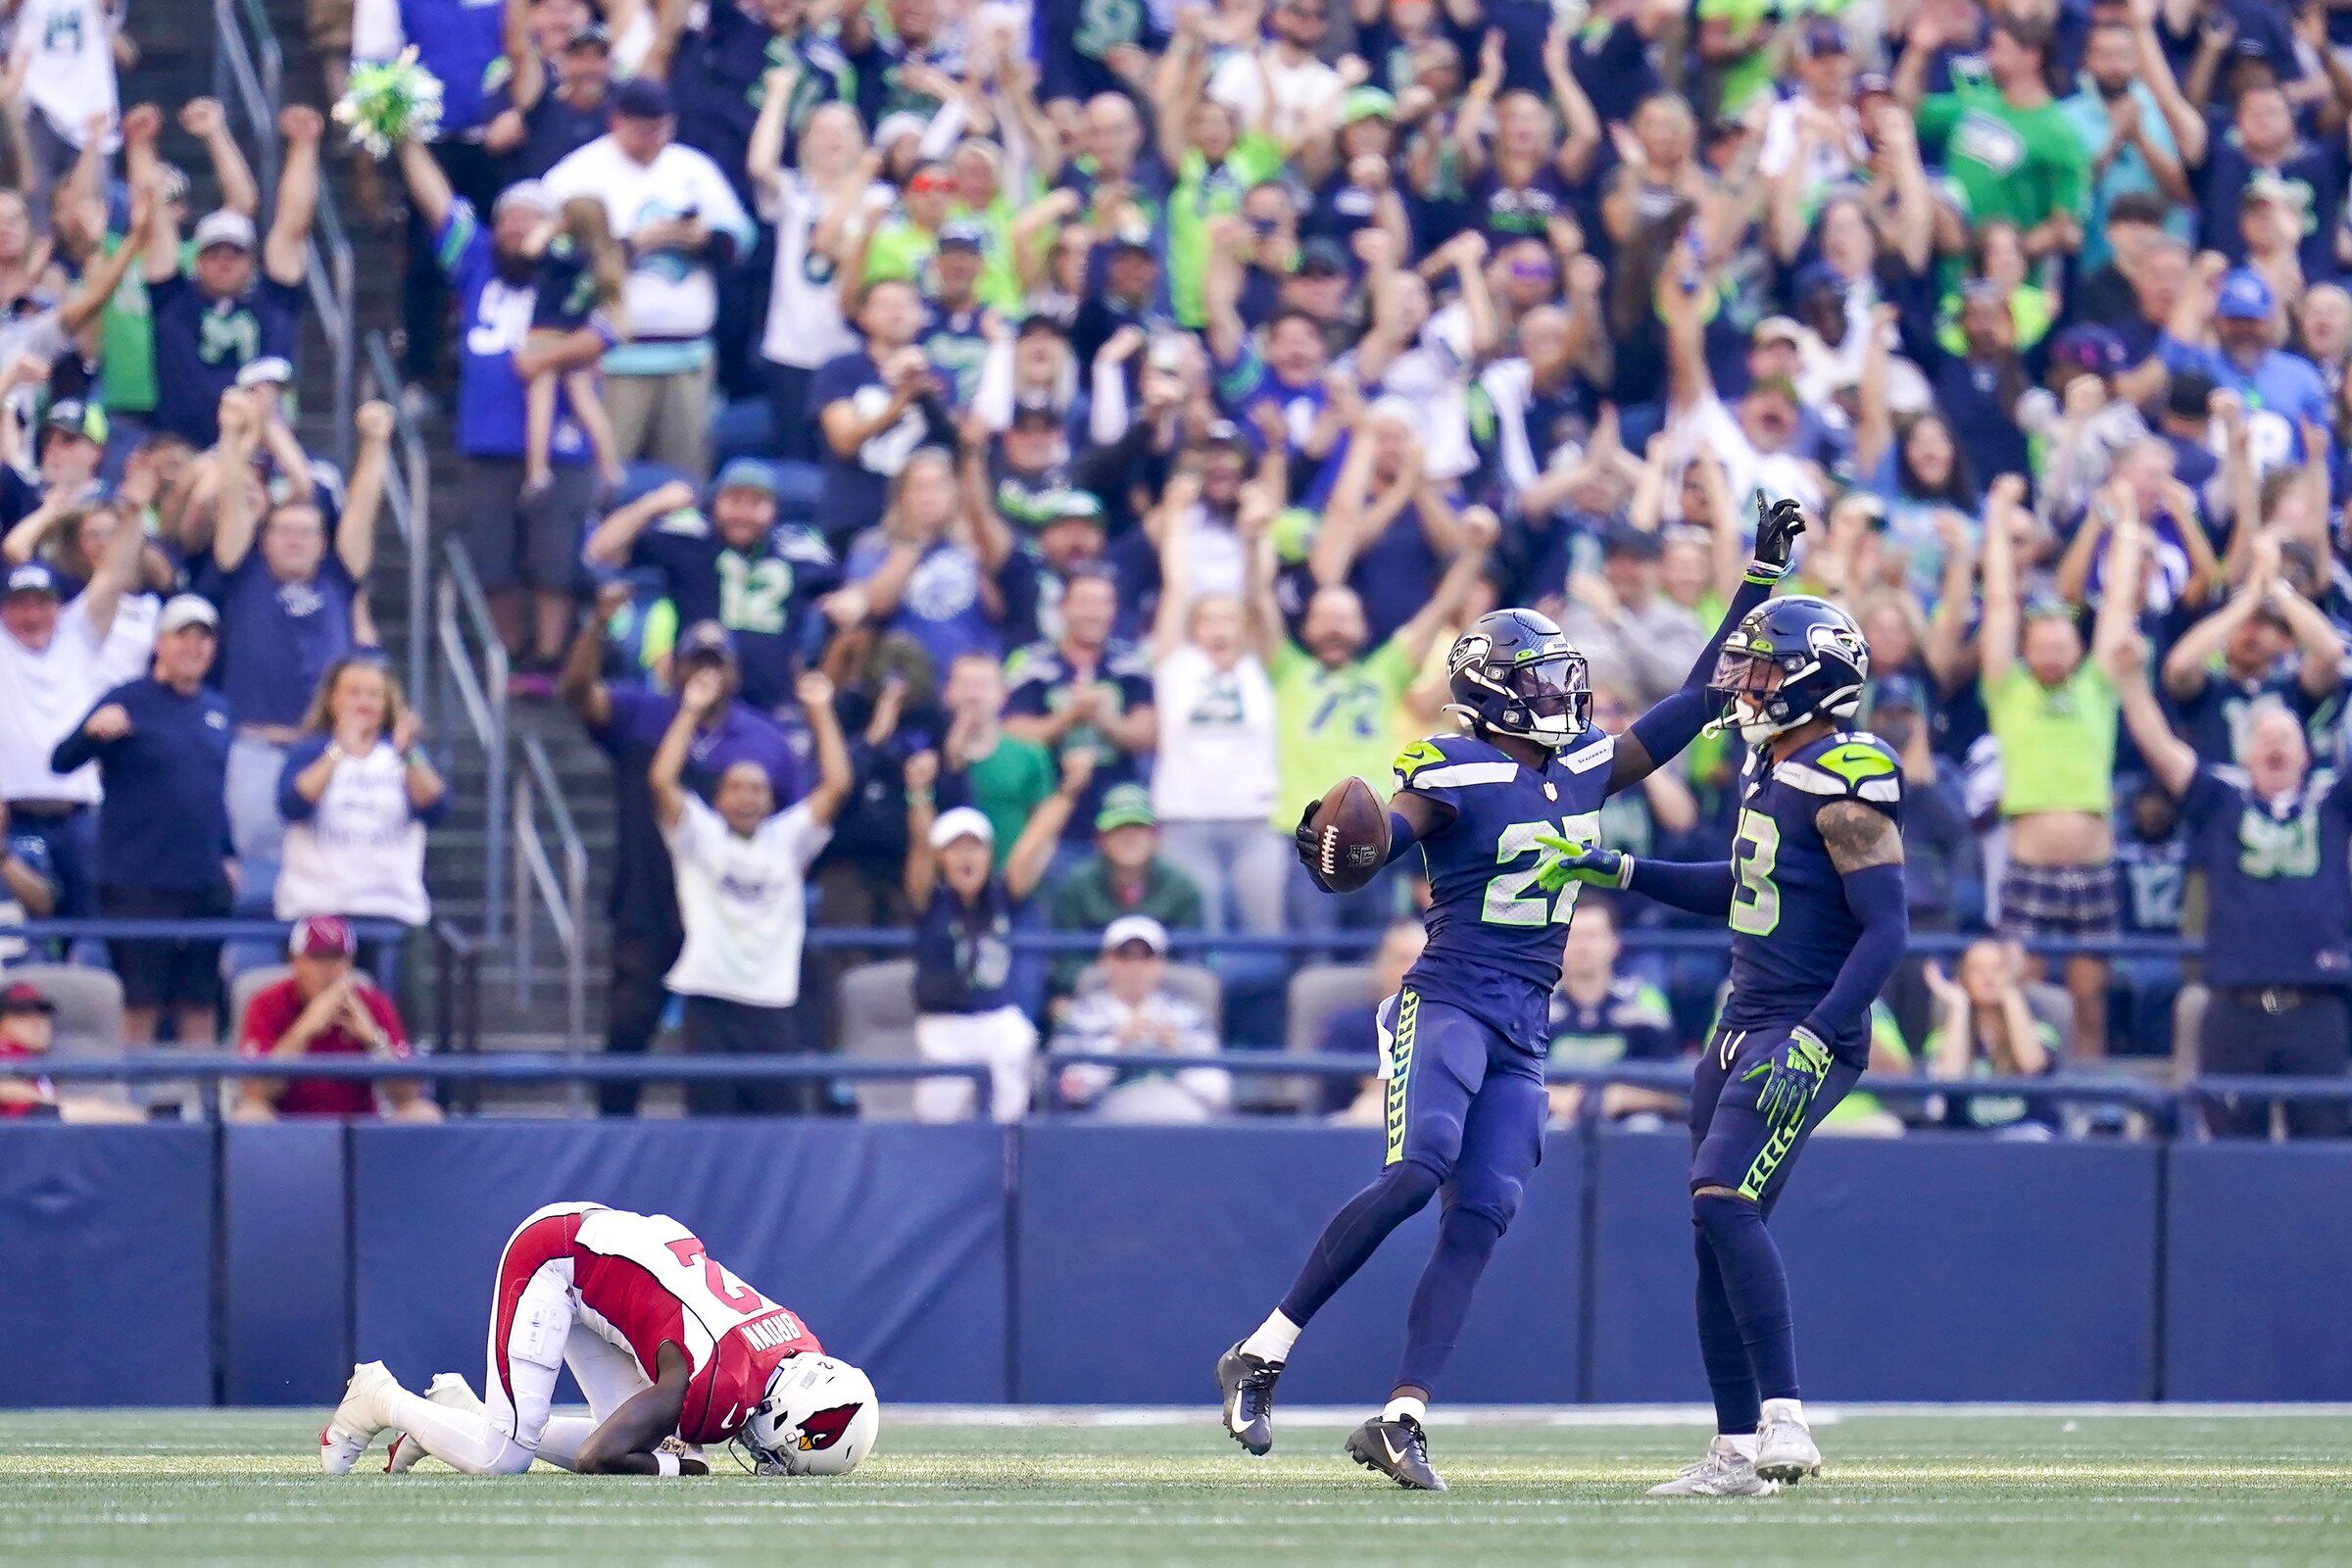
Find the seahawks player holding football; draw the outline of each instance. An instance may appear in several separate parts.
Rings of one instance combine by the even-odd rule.
[[[1422,1420],[1430,1391],[1454,1347],[1480,1274],[1518,1207],[1539,1157],[1548,1105],[1544,1077],[1549,1007],[1578,887],[1538,884],[1545,838],[1592,839],[1605,797],[1636,784],[1694,739],[1714,710],[1705,687],[1726,634],[1766,598],[1785,571],[1802,520],[1794,502],[1759,511],[1756,557],[1724,621],[1683,686],[1615,738],[1593,728],[1587,662],[1547,617],[1523,609],[1486,614],[1456,641],[1448,659],[1451,710],[1469,729],[1417,742],[1398,757],[1388,823],[1390,860],[1420,847],[1432,889],[1427,948],[1379,1013],[1387,1108],[1385,1168],[1330,1221],[1277,1310],[1218,1362],[1227,1432],[1254,1455],[1270,1450],[1275,1386],[1302,1327],[1397,1226],[1444,1191],[1438,1244],[1409,1305],[1404,1354],[1389,1405],[1348,1437],[1348,1455],[1412,1490],[1446,1490],[1430,1461]],[[1298,831],[1300,861],[1327,887],[1310,803]]]
[[[1730,995],[1694,1080],[1690,1116],[1694,1150],[1690,1178],[1696,1234],[1698,1337],[1718,1414],[1718,1434],[1703,1459],[1651,1491],[1656,1495],[1760,1495],[1818,1472],[1821,1458],[1801,1411],[1786,1270],[1766,1223],[1812,1130],[1844,1096],[1867,1064],[1870,1007],[1904,953],[1908,932],[1898,821],[1902,779],[1894,753],[1876,737],[1847,730],[1868,675],[1868,648],[1850,616],[1821,599],[1791,595],[1748,613],[1724,647],[1713,686],[1751,750],[1732,858],[1697,864],[1660,863],[1596,847],[1576,831],[1544,840],[1556,855],[1538,875],[1543,887],[1586,883],[1632,890],[1695,912],[1729,915],[1733,960]]]

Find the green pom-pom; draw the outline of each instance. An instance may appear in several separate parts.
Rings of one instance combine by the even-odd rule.
[[[416,49],[411,45],[395,61],[359,64],[352,69],[346,91],[333,110],[335,120],[347,127],[351,144],[381,160],[405,140],[429,140],[439,128],[443,110],[443,83],[418,62]]]

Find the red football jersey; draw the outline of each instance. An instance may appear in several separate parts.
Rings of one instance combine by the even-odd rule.
[[[660,1347],[673,1343],[688,1357],[692,1370],[677,1435],[689,1443],[711,1445],[734,1435],[760,1400],[773,1368],[793,1353],[822,1353],[820,1345],[794,1313],[752,1289],[709,1255],[701,1241],[675,1219],[582,1204],[540,1212],[512,1238],[500,1269],[496,1337],[504,1379],[506,1345],[515,1304],[537,1268],[553,1260],[567,1265],[585,1328],[633,1354],[649,1380],[657,1376]]]

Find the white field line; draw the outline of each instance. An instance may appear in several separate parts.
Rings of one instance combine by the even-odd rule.
[[[2099,1418],[2234,1419],[2337,1418],[2352,1416],[2352,1404],[2042,1403],[1864,1404],[1809,1405],[1806,1416],[1813,1426],[1833,1425],[1842,1417],[1880,1416],[1962,1420],[1977,1418]],[[982,1428],[1161,1428],[1216,1425],[1215,1406],[1014,1406],[895,1403],[890,1407],[893,1419],[912,1424]],[[1548,1428],[1629,1428],[1681,1426],[1712,1420],[1711,1405],[1442,1405],[1430,1411],[1431,1425]],[[1285,1425],[1352,1427],[1363,1419],[1367,1406],[1283,1405],[1279,1417]]]

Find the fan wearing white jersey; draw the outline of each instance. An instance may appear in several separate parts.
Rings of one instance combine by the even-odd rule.
[[[733,1440],[760,1474],[842,1474],[872,1450],[879,1409],[870,1381],[858,1369],[827,1356],[797,1315],[746,1285],[709,1255],[702,1242],[676,1219],[568,1201],[537,1210],[509,1238],[496,1275],[483,1398],[477,1400],[458,1374],[441,1374],[423,1397],[405,1390],[378,1361],[357,1366],[342,1401],[319,1436],[322,1469],[346,1474],[380,1433],[396,1433],[389,1470],[406,1470],[421,1450],[467,1474],[517,1474],[537,1459],[582,1474],[707,1474],[699,1446]],[[550,1413],[558,1372],[567,1366],[591,1406],[586,1418]]]

